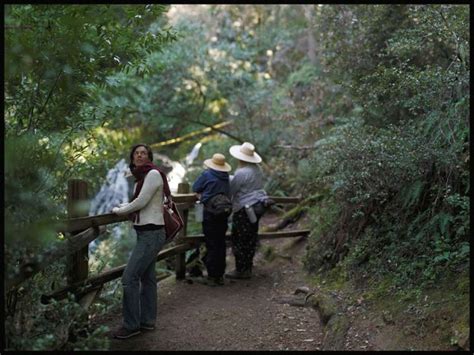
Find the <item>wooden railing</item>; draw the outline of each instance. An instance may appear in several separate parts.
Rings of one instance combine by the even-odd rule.
[[[67,297],[68,293],[73,293],[78,300],[87,298],[92,300],[91,294],[95,295],[105,283],[121,277],[126,265],[113,268],[93,277],[89,277],[88,256],[89,243],[95,239],[106,230],[104,226],[109,224],[126,221],[127,216],[119,216],[111,213],[94,216],[82,216],[79,206],[87,201],[87,182],[80,180],[70,180],[68,184],[68,200],[67,207],[70,218],[60,224],[57,230],[65,234],[67,240],[61,242],[54,248],[44,253],[37,262],[31,262],[21,265],[19,274],[12,278],[7,279],[6,284],[7,291],[16,287],[24,281],[62,257],[67,256],[67,286],[55,291],[50,294],[42,296],[42,302],[46,303],[52,299],[59,300]],[[158,261],[175,256],[175,274],[177,279],[184,279],[186,270],[185,259],[185,252],[192,249],[204,241],[204,236],[200,234],[196,235],[187,235],[187,227],[189,210],[193,208],[197,199],[195,193],[189,193],[189,185],[184,183],[179,185],[177,194],[172,196],[185,223],[185,227],[175,239],[172,246],[159,252],[156,259]],[[271,239],[304,236],[309,234],[309,230],[258,233],[260,239]],[[280,197],[272,196],[271,198],[278,204],[295,203],[299,202],[301,198],[291,197]],[[231,235],[227,233],[226,239]]]

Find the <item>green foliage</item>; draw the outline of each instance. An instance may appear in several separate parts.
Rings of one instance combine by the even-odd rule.
[[[141,132],[136,129],[109,129],[103,108],[97,105],[97,90],[104,89],[110,84],[105,79],[116,72],[133,70],[141,75],[148,53],[158,51],[175,37],[173,31],[159,20],[168,7],[164,5],[10,5],[5,6],[5,221],[5,275],[14,276],[19,266],[26,261],[35,261],[52,242],[60,243],[54,225],[58,219],[65,218],[67,182],[70,178],[83,178],[89,182],[89,196],[99,187],[107,169],[116,163],[116,156],[125,152]],[[48,319],[47,310],[38,305],[40,293],[50,293],[50,281],[64,278],[53,274],[46,281],[37,274],[32,280],[24,281],[20,311],[9,309],[10,318],[6,324],[8,343],[12,349],[52,350],[68,341],[67,337],[55,335],[54,324],[61,325],[80,311],[75,302],[59,303],[51,307],[58,313]],[[89,336],[92,340],[103,336],[103,331],[99,330]],[[57,268],[64,267],[64,260],[54,263]],[[84,340],[78,347],[87,347]],[[54,288],[63,283],[56,280]],[[8,290],[14,294],[19,290]]]
[[[124,150],[136,136],[129,130],[117,133],[98,128],[104,118],[97,115],[90,89],[91,85],[103,85],[106,76],[127,66],[132,67],[142,62],[144,53],[160,49],[163,44],[172,40],[171,30],[161,30],[158,25],[148,29],[166,10],[166,6],[158,5],[128,6],[110,5],[9,5],[5,7],[6,41],[5,91],[6,165],[6,212],[5,221],[8,243],[14,235],[14,241],[28,245],[37,241],[47,242],[52,239],[50,225],[54,218],[64,217],[66,182],[71,176],[89,178],[94,181],[107,170],[107,151]],[[83,166],[87,159],[88,167]]]
[[[310,226],[311,232],[303,262],[305,269],[312,273],[317,274],[331,268],[337,261],[337,255],[333,252],[335,240],[334,224],[337,223],[337,219],[341,212],[340,206],[333,201],[326,192],[325,197],[317,204],[309,209],[307,213],[311,218],[311,222]]]
[[[467,7],[459,6],[382,6],[326,7],[322,12],[336,17],[322,23],[322,27],[330,30],[324,38],[327,50],[323,63],[332,65],[332,77],[342,82],[362,111],[353,111],[354,118],[341,121],[316,141],[310,162],[301,169],[301,184],[315,191],[325,188],[331,188],[331,199],[342,211],[331,227],[310,243],[305,266],[312,271],[328,269],[341,262],[355,279],[368,272],[381,280],[387,274],[395,275],[393,282],[399,286],[434,283],[448,270],[465,270],[469,259],[468,237],[469,223],[469,154],[468,150],[469,118],[466,103],[469,96],[469,72],[466,66],[470,59],[461,49],[468,41],[467,31],[459,24],[467,20]]]
[[[55,157],[53,151],[46,148],[46,140],[42,140],[30,134],[17,138],[7,138],[5,142],[5,188],[6,192],[5,199],[5,232],[7,246],[15,242],[17,248],[27,240],[34,246],[43,243],[41,239],[47,237],[49,242],[55,237],[52,233],[50,217],[52,213],[60,213],[61,206],[53,205],[47,193],[53,187],[54,181],[51,176]],[[31,161],[36,161],[37,169],[31,170]]]
[[[147,51],[157,51],[164,43],[173,40],[169,30],[160,30],[159,26],[149,27],[166,10],[166,6],[158,5],[128,6],[112,5],[7,5],[5,17],[6,28],[5,39],[6,64],[5,69],[6,187],[6,226],[7,244],[14,241],[32,247],[37,240],[45,244],[52,239],[52,220],[64,216],[66,181],[72,176],[97,180],[97,173],[102,176],[108,167],[107,150],[124,152],[124,146],[129,146],[131,139],[137,139],[130,130],[114,133],[98,127],[104,118],[97,116],[90,90],[90,85],[103,85],[106,76],[127,66],[132,67],[143,61],[143,54]],[[87,158],[88,166],[83,166]]]
[[[14,130],[17,134],[26,130],[45,129],[51,131],[60,131],[68,127],[79,118],[79,108],[88,97],[87,87],[91,84],[102,84],[106,75],[127,66],[136,66],[142,62],[145,51],[157,50],[165,42],[171,40],[168,32],[147,31],[150,24],[167,9],[164,5],[127,6],[117,5],[9,5],[6,8],[6,72],[7,134]]]
[[[75,332],[81,332],[89,326],[85,311],[74,299],[72,295],[67,299],[59,301],[53,301],[46,305],[40,303],[41,295],[48,294],[54,289],[65,286],[64,281],[64,263],[61,261],[47,267],[44,271],[35,275],[32,279],[28,280],[19,288],[6,293],[5,324],[6,350],[54,350],[66,346],[73,346],[69,341],[68,325],[75,317],[74,326]],[[92,333],[90,338],[81,341],[74,345],[75,349],[91,349],[91,345],[96,346],[105,350],[107,342],[104,327],[100,327]]]
[[[396,5],[378,5],[348,6],[323,6],[322,38],[327,52],[323,57],[323,63],[331,66],[333,76],[339,79],[351,94],[352,98],[364,108],[363,116],[372,123],[380,125],[384,122],[394,122],[415,118],[421,114],[425,114],[445,103],[443,99],[450,90],[451,83],[461,82],[465,80],[468,69],[469,57],[465,50],[469,45],[468,41],[469,37],[468,28],[462,25],[468,22],[469,11],[467,6],[433,5],[414,6]],[[460,71],[463,75],[452,81],[450,73]],[[450,68],[447,74],[443,69]]]
[[[311,174],[303,175],[302,180],[314,178],[313,184],[330,187],[336,203],[343,206],[343,212],[332,228],[322,239],[336,240],[333,245],[327,241],[325,249],[314,247],[316,256],[310,269],[317,269],[324,263],[318,255],[328,253],[332,255],[332,261],[340,259],[334,255],[347,253],[346,248],[354,248],[352,267],[356,267],[363,258],[371,260],[369,264],[375,273],[383,272],[406,273],[405,283],[411,280],[418,281],[421,276],[431,279],[442,271],[442,267],[449,266],[454,267],[467,262],[469,255],[465,246],[468,227],[468,196],[461,197],[465,182],[459,181],[457,191],[451,184],[455,181],[443,180],[444,171],[458,163],[455,157],[450,156],[410,126],[392,127],[371,132],[365,126],[349,126],[327,133],[331,139],[319,143],[312,162]],[[383,260],[391,260],[400,267],[394,269]],[[378,227],[369,231],[363,230],[368,224]],[[446,182],[451,187],[445,188]]]
[[[291,88],[295,86],[302,85],[308,85],[312,84],[315,79],[319,76],[320,72],[320,68],[314,66],[308,63],[301,66],[298,70],[290,74],[288,77],[287,85]]]

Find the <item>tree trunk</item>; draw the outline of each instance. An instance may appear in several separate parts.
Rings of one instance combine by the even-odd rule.
[[[314,27],[314,5],[303,5],[303,9],[305,17],[308,23],[307,29],[308,55],[310,62],[313,66],[317,64],[316,47],[316,42],[313,31]]]

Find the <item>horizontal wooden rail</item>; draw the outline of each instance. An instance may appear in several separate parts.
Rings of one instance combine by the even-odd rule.
[[[63,221],[58,229],[58,231],[65,233],[78,231],[97,226],[110,224],[125,221],[127,220],[127,216],[119,216],[113,213],[104,214],[95,216],[90,216],[70,219]],[[193,207],[194,203],[197,199],[195,194],[177,194],[173,196],[173,200],[181,210],[184,210]],[[288,197],[268,196],[277,203],[296,203],[302,199],[298,197]]]
[[[68,233],[83,230],[88,228],[93,227],[126,221],[128,219],[127,216],[119,216],[113,213],[104,214],[95,216],[89,216],[85,217],[73,218],[63,221],[57,229],[59,232]]]
[[[273,239],[291,237],[307,236],[311,231],[306,229],[304,230],[281,231],[277,232],[258,232],[258,239]],[[204,241],[204,234],[197,234],[195,235],[189,235],[181,239],[184,242],[196,244]],[[226,240],[230,239],[230,232],[226,232]]]
[[[197,199],[196,194],[192,193],[188,193],[190,194],[177,194],[172,196],[175,203],[180,203],[193,202],[197,201]],[[275,203],[281,204],[282,203],[297,203],[299,202],[303,199],[299,197],[295,197],[273,196],[269,196],[269,198],[275,201]]]
[[[40,255],[38,258],[25,262],[20,266],[18,275],[12,278],[7,278],[6,283],[6,290],[8,290],[19,285],[23,281],[31,277],[42,270],[56,260],[67,255],[71,255],[87,245],[105,231],[105,227],[96,227],[94,228],[89,228],[82,232],[68,238],[64,241],[56,242],[54,247]]]
[[[121,277],[126,266],[126,264],[109,270],[99,275],[89,278],[88,279],[63,288],[51,294],[41,296],[41,302],[46,304],[52,299],[60,300],[66,298],[69,292],[74,293],[78,297],[88,293],[100,287],[105,283]],[[157,261],[165,259],[168,257],[181,253],[193,248],[193,246],[189,244],[182,244],[160,251],[157,256]]]
[[[194,193],[185,193],[181,194],[173,194],[172,197],[173,201],[178,204],[179,203],[193,203],[198,200],[197,195]]]

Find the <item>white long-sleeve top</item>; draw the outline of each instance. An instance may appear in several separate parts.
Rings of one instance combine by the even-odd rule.
[[[142,188],[137,198],[129,203],[122,204],[118,207],[116,207],[111,211],[119,215],[125,215],[139,210],[139,222],[133,225],[144,225],[149,224],[164,225],[163,212],[163,180],[160,174],[157,170],[150,170],[145,177]],[[134,191],[136,190],[137,185],[135,182]]]

